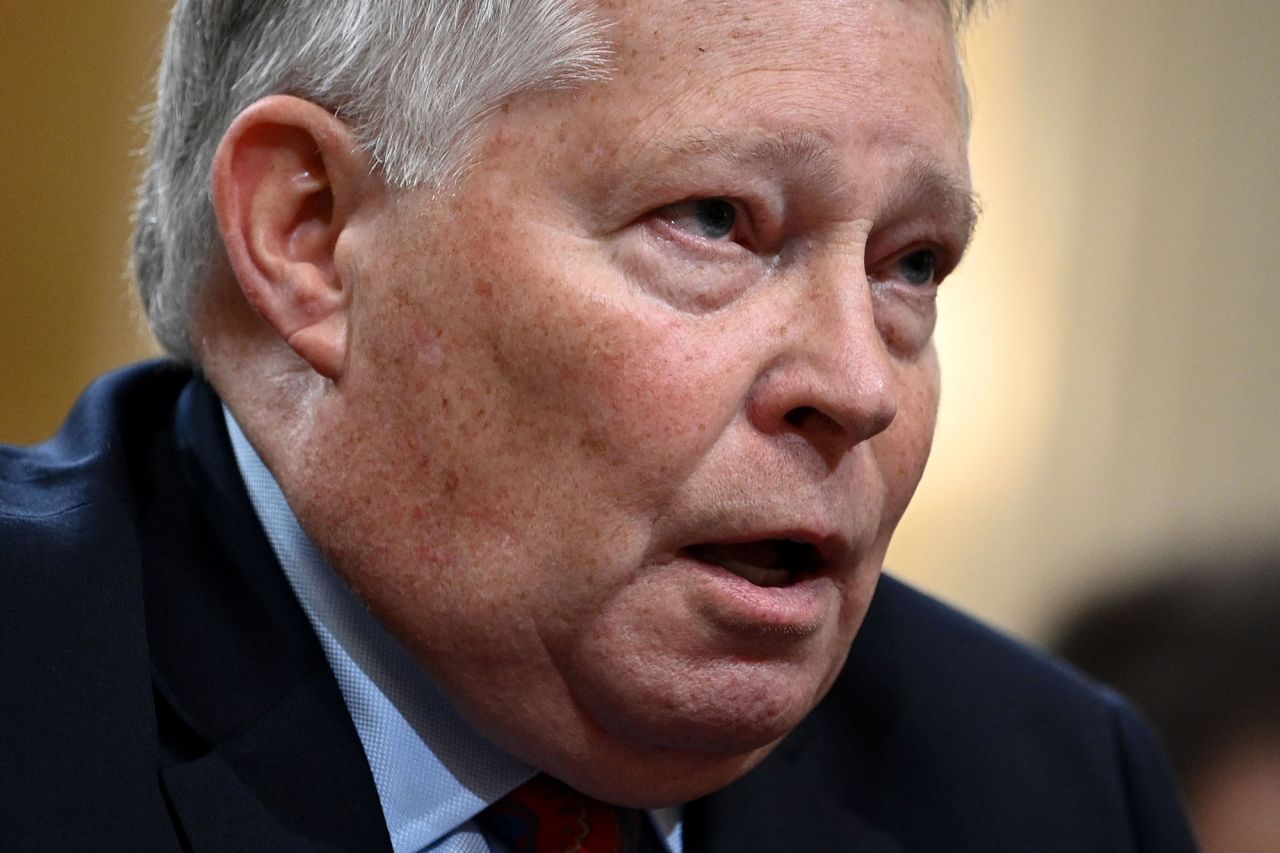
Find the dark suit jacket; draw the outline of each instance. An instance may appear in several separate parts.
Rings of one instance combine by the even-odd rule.
[[[326,660],[256,521],[231,454],[216,397],[208,385],[174,365],[150,362],[108,377],[89,388],[58,437],[34,449],[0,449],[0,843],[4,850],[372,851],[390,849],[370,771]],[[1180,851],[1194,849],[1157,746],[1124,702],[888,577],[883,580],[845,671],[826,700],[759,768],[728,788],[686,807],[685,849],[697,851]]]

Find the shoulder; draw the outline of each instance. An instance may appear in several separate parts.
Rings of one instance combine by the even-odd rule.
[[[77,828],[92,825],[97,836],[137,841],[133,849],[154,849],[152,825],[136,819],[142,802],[159,814],[164,810],[155,786],[154,724],[137,524],[137,506],[145,491],[137,475],[158,435],[167,428],[176,398],[191,376],[172,364],[148,363],[105,377],[86,390],[58,435],[43,444],[25,448],[0,447],[0,647],[0,683],[0,741],[6,742],[6,772],[0,779],[0,812],[14,817],[6,828],[19,847],[77,849]]]
[[[884,576],[850,655],[846,678],[873,679],[894,693],[930,695],[936,704],[956,704],[956,709],[993,706],[1013,714],[1021,704],[1036,711],[1047,704],[1058,709],[1058,716],[1105,714],[1119,700],[1063,663],[1034,648],[1013,639],[893,577]]]
[[[175,401],[191,374],[174,364],[160,361],[140,364],[108,375],[93,383],[80,397],[59,432],[45,443],[29,447],[0,446],[0,600],[7,606],[5,625],[13,630],[17,641],[43,634],[46,638],[84,634],[83,625],[100,625],[112,607],[124,607],[123,596],[136,594],[139,572],[136,544],[137,506],[147,490],[140,477],[156,439],[170,431]],[[21,663],[15,654],[7,654],[4,660]]]
[[[1176,791],[1145,726],[1119,697],[1086,681],[1070,669],[890,577],[884,577],[840,677],[818,707],[753,772],[686,811],[686,835],[707,850],[851,849],[885,851],[945,850],[954,853],[1033,850],[1043,853],[1162,851],[1172,853],[1195,850]]]
[[[0,447],[0,596],[8,612],[4,624],[14,633],[13,642],[32,645],[31,653],[57,656],[60,642],[85,643],[90,650],[102,641],[90,635],[115,613],[115,625],[125,622],[125,614],[140,607],[140,568],[137,538],[138,507],[150,490],[145,473],[156,443],[169,440],[176,398],[191,379],[190,372],[174,364],[156,361],[136,365],[100,378],[81,395],[59,432],[46,442],[30,447]],[[3,659],[13,666],[31,662],[11,653]]]
[[[5,556],[0,565],[0,585],[10,590],[10,602],[15,594],[39,602],[66,602],[73,591],[110,587],[112,579],[124,576],[118,570],[130,566],[129,543],[135,526],[138,470],[146,465],[147,450],[157,432],[163,432],[170,422],[175,400],[192,375],[173,363],[157,361],[140,364],[108,375],[93,383],[80,397],[60,431],[45,443],[29,447],[0,446],[0,550]],[[14,615],[20,622],[34,615],[19,609]]]
[[[137,535],[139,504],[151,493],[149,463],[157,444],[172,440],[174,404],[192,373],[170,362],[152,361],[126,368],[98,379],[79,398],[59,432],[45,443],[27,447],[0,446],[0,601],[6,604],[5,625],[14,632],[13,641],[50,656],[58,654],[58,641],[77,639],[92,648],[98,641],[88,633],[116,613],[119,625],[140,599],[140,568]],[[25,659],[11,653],[3,659],[12,665],[22,665]]]
[[[814,719],[824,741],[843,740],[860,773],[855,793],[866,809],[910,834],[927,825],[944,826],[956,849],[1011,849],[1039,838],[1037,849],[1191,849],[1178,797],[1159,749],[1144,723],[1123,699],[1047,655],[1007,637],[895,579],[885,577],[843,673]]]
[[[1099,770],[1086,764],[1109,762],[1116,715],[1132,716],[1123,700],[1044,653],[1004,635],[945,604],[893,578],[885,576],[853,646],[848,663],[826,702],[836,716],[851,714],[889,738],[910,737],[903,745],[937,768],[939,761],[989,774],[993,768],[1047,760],[1039,780]]]
[[[175,399],[192,376],[189,371],[171,362],[150,361],[111,373],[94,382],[80,397],[59,432],[45,443],[29,447],[0,446],[0,523],[11,530],[44,522],[52,523],[86,505],[105,502],[111,496],[102,492],[102,485],[121,487],[127,485],[130,452],[136,448],[138,432],[152,428],[172,410]]]

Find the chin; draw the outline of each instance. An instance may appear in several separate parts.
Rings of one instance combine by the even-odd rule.
[[[826,682],[816,685],[803,680],[778,684],[776,671],[751,680],[752,667],[742,664],[736,678],[723,678],[704,686],[706,693],[672,690],[654,698],[620,697],[606,691],[576,698],[585,749],[577,755],[539,756],[538,764],[573,786],[599,799],[629,806],[651,808],[676,804],[702,797],[733,782],[757,765],[800,723],[825,691]]]
[[[581,684],[547,703],[522,703],[515,716],[493,716],[489,707],[471,720],[483,733],[521,760],[599,800],[629,807],[658,808],[692,801],[727,786],[753,769],[802,721],[827,686],[802,678],[779,682],[782,673],[739,665],[736,677],[703,684],[701,691],[679,690],[680,680],[669,682],[666,691],[619,694],[611,689],[584,695]],[[534,704],[541,708],[535,717],[527,713]],[[548,714],[557,722],[548,728]]]
[[[730,757],[769,749],[796,727],[826,694],[845,660],[849,646],[841,633],[824,629],[810,636],[766,638],[756,645],[736,641],[730,649],[691,641],[675,654],[665,644],[673,642],[667,637],[627,644],[627,648],[595,649],[578,657],[571,677],[564,680],[570,700],[585,724],[622,743],[634,744],[640,749],[676,751]]]
[[[698,707],[659,705],[644,709],[611,707],[594,709],[597,720],[604,720],[606,731],[619,739],[656,749],[730,758],[770,749],[800,723],[817,701],[810,690],[801,697],[755,691],[736,695],[727,688]]]

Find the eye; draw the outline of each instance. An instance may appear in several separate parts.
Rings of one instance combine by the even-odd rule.
[[[939,264],[938,253],[929,249],[920,249],[908,253],[900,257],[897,262],[898,271],[904,281],[914,286],[925,286],[936,281]]]
[[[688,200],[664,207],[659,214],[674,227],[700,238],[712,241],[722,241],[733,236],[740,214],[733,202],[723,198],[705,198]]]

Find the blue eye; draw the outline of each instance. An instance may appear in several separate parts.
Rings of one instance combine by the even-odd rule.
[[[697,225],[703,236],[709,239],[723,239],[731,234],[736,223],[737,211],[731,203],[722,198],[700,199],[695,202],[694,211]]]
[[[710,198],[693,199],[670,205],[659,212],[663,218],[679,229],[704,240],[715,241],[723,241],[733,236],[738,221],[738,210],[732,202],[723,198],[714,197]]]
[[[924,286],[934,282],[937,273],[938,261],[937,255],[933,250],[921,249],[903,255],[897,262],[901,276],[907,283],[918,286]]]

